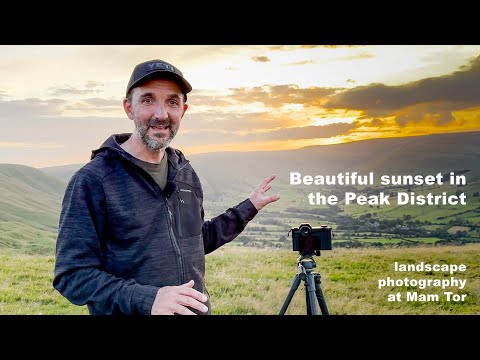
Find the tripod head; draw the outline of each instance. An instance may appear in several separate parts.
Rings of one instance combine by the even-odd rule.
[[[313,257],[313,254],[304,254],[300,253],[300,255],[298,259],[297,260],[297,265],[298,269],[297,274],[302,278],[300,279],[304,280],[309,272],[310,274],[316,266],[316,263]]]
[[[320,250],[300,250],[299,253],[301,257],[311,258],[315,255],[318,256],[322,255],[321,254]]]

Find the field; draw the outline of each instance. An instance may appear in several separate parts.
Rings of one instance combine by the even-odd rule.
[[[467,244],[462,246],[426,246],[411,248],[392,248],[384,249],[372,248],[350,249],[337,248],[331,251],[323,251],[321,256],[314,257],[322,280],[322,288],[331,314],[358,315],[416,314],[420,315],[443,314],[480,314],[480,244]],[[262,249],[229,244],[207,256],[207,286],[211,295],[212,313],[216,315],[234,315],[238,314],[269,315],[278,314],[297,270],[297,254],[287,249]],[[51,285],[55,258],[49,255],[20,255],[15,251],[3,250],[0,256],[0,314],[87,314],[86,308],[73,305],[56,292]],[[389,277],[393,279],[448,279],[453,277],[467,281],[464,289],[431,287],[423,289],[401,286],[388,286],[378,290],[378,281]],[[394,272],[394,262],[409,264],[427,263],[432,264],[466,264],[466,271],[453,274],[441,272]],[[305,296],[302,283],[294,296],[286,314],[305,314]],[[406,292],[416,292],[420,294],[439,295],[439,301],[405,301]],[[445,291],[466,295],[464,302],[446,301]],[[388,301],[388,296],[401,293],[403,301]]]

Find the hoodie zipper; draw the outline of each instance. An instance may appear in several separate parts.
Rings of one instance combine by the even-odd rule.
[[[184,264],[182,253],[173,229],[172,223],[173,219],[173,214],[171,210],[170,203],[169,199],[171,195],[169,196],[161,196],[165,201],[165,206],[167,207],[168,215],[170,216],[168,229],[169,228],[170,232],[175,248],[179,255],[180,264],[181,268],[182,284],[186,282],[187,275],[185,273],[185,262]],[[177,186],[176,192],[177,194],[177,200],[176,213],[177,217],[175,223],[177,230],[177,234],[182,239],[183,235],[181,224],[180,209],[180,191]],[[189,163],[188,159],[181,167],[177,168],[177,172],[183,169]],[[160,189],[160,188],[157,183],[157,188]]]
[[[170,208],[169,201],[168,197],[165,197],[161,196],[164,200],[169,216],[168,220],[169,230],[172,240],[173,245],[179,256],[180,264],[181,283],[185,283],[186,279],[185,268],[184,262],[181,250],[176,237],[173,231],[172,223],[173,219],[173,215]],[[178,218],[176,222],[177,224],[177,230],[179,227],[178,222]],[[182,236],[180,232],[179,234],[180,238]],[[158,189],[160,189],[159,186]]]
[[[155,192],[159,197],[163,199],[165,205],[168,213],[167,220],[169,232],[173,246],[178,256],[179,263],[180,283],[181,284],[185,283],[186,279],[184,260],[182,254],[178,241],[174,233],[172,224],[173,218],[173,214],[170,208],[168,197],[164,196],[162,191],[159,186],[149,173],[138,165],[133,162],[121,154],[125,159],[136,167],[148,177],[154,185]],[[181,167],[176,170],[178,171],[187,165],[189,161],[186,159],[186,163]],[[179,225],[176,226],[179,228]]]
[[[180,210],[181,202],[183,201],[180,197],[180,192],[179,188],[176,189],[177,197],[176,216],[176,217],[178,221],[176,222],[177,226],[177,231],[179,235],[180,238],[184,237],[183,236],[183,234],[181,226],[181,214]]]

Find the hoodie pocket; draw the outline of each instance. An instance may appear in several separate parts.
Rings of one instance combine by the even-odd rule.
[[[203,278],[205,271],[205,257],[204,250],[203,239],[201,235],[190,237],[182,239],[181,246],[184,257],[185,268],[187,279],[194,279],[197,285],[198,286],[203,285]],[[201,288],[196,289],[203,292],[203,287]]]
[[[184,186],[180,186],[177,190],[177,200],[176,209],[178,222],[176,223],[179,225],[177,230],[180,237],[183,238],[188,238],[201,235],[203,222],[201,214],[201,209],[200,202],[193,190]]]

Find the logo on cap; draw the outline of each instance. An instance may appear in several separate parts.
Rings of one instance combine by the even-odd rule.
[[[148,61],[136,65],[132,73],[126,89],[126,96],[128,96],[129,91],[134,87],[138,85],[140,82],[156,72],[165,72],[170,73],[175,75],[175,79],[182,88],[186,100],[186,94],[192,90],[192,86],[190,84],[183,76],[182,72],[172,65],[162,60],[157,59]]]
[[[148,71],[156,70],[159,69],[163,69],[177,73],[178,71],[175,67],[169,64],[158,62],[155,62],[147,64],[148,66]]]

